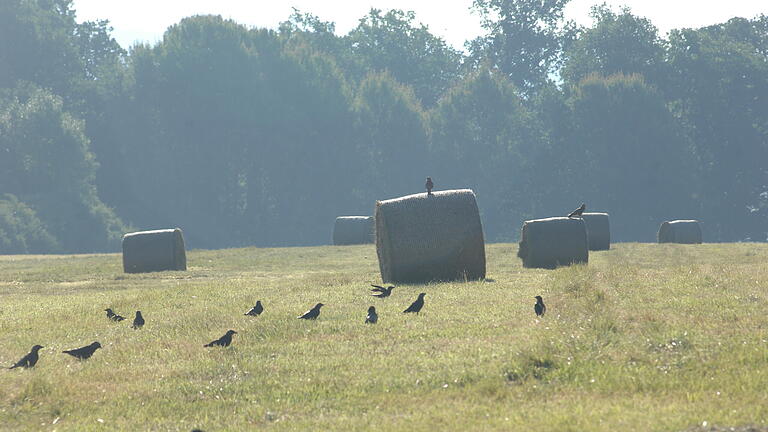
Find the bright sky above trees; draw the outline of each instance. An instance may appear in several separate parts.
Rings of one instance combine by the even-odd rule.
[[[159,40],[167,27],[187,16],[199,14],[218,14],[246,25],[275,28],[279,22],[286,20],[291,12],[291,7],[317,15],[323,20],[336,22],[338,33],[347,33],[372,8],[414,10],[418,20],[429,26],[430,30],[457,48],[461,48],[464,41],[482,34],[478,16],[469,10],[473,0],[375,0],[350,2],[345,0],[297,0],[276,2],[245,0],[133,0],[129,2],[113,0],[74,0],[74,7],[78,14],[78,21],[101,19],[108,19],[114,28],[113,35],[123,47],[129,47],[135,40],[153,42]],[[616,7],[623,5],[629,6],[634,14],[647,17],[659,28],[662,34],[673,28],[704,26],[725,21],[735,16],[750,18],[760,14],[768,14],[768,3],[764,0],[732,0],[728,1],[702,0],[605,0],[610,5]],[[591,21],[588,15],[590,7],[601,0],[572,0],[566,9],[566,17],[587,26]]]

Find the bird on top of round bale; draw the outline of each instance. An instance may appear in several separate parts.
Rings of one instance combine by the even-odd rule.
[[[582,203],[580,207],[569,213],[567,217],[571,218],[576,217],[581,217],[586,208],[586,207],[585,203]]]
[[[434,184],[431,178],[432,177],[427,177],[425,187],[427,191],[427,195],[430,196],[432,195],[432,189],[434,188]]]

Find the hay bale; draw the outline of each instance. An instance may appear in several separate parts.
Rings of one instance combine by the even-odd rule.
[[[124,273],[137,273],[170,270],[186,270],[186,260],[184,242],[181,228],[137,232],[125,234],[122,239],[123,261]]]
[[[464,280],[481,279],[485,277],[485,255],[483,231],[474,192],[468,189],[433,192],[430,196],[423,193],[382,201],[377,201],[375,215],[377,253],[383,281],[387,283],[416,283],[433,281]]]
[[[540,268],[553,269],[559,266],[588,262],[588,239],[585,221],[579,218],[554,217],[550,218],[525,221],[522,228],[521,240],[519,246],[518,256],[523,260],[523,266],[527,268]]]
[[[588,212],[590,213],[583,213],[582,218],[584,221],[586,227],[588,239],[588,246],[590,251],[606,250],[610,250],[610,232],[609,215],[606,213]]]
[[[702,232],[699,221],[695,220],[675,220],[673,221],[666,221],[661,224],[657,235],[658,243],[671,243],[694,244],[702,244]]]
[[[372,216],[341,216],[336,218],[334,226],[333,237],[333,245],[339,245],[368,244],[374,243],[374,221]]]

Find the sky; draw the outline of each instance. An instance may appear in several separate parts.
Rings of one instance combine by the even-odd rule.
[[[159,41],[167,28],[188,16],[202,14],[217,14],[248,26],[275,28],[291,14],[293,8],[316,15],[323,20],[335,22],[337,34],[345,34],[357,25],[358,21],[372,8],[384,10],[394,9],[413,10],[418,21],[427,25],[432,33],[441,37],[457,49],[461,49],[464,42],[483,34],[478,15],[470,11],[471,0],[274,0],[73,0],[78,21],[108,19],[113,27],[113,36],[123,47],[128,48],[136,41],[153,43]],[[620,6],[629,6],[634,14],[649,18],[659,29],[662,35],[672,29],[687,27],[699,27],[724,22],[733,17],[752,18],[760,14],[768,14],[768,0],[603,0],[616,9]],[[591,25],[589,11],[592,5],[602,3],[602,0],[571,0],[565,10],[566,18],[583,25]]]

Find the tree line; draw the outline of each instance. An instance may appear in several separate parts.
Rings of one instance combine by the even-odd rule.
[[[523,220],[563,214],[580,203],[611,213],[615,241],[651,241],[661,221],[678,218],[700,218],[708,241],[766,241],[768,225],[768,17],[734,18],[722,24],[661,34],[651,22],[624,9],[594,6],[591,27],[580,27],[562,18],[567,0],[475,0],[473,8],[481,15],[486,34],[466,43],[466,51],[457,51],[420,24],[413,12],[371,10],[352,31],[340,36],[331,22],[297,11],[276,29],[251,28],[217,16],[193,16],[169,27],[160,42],[123,48],[112,37],[108,21],[77,23],[71,0],[10,0],[0,3],[0,253],[117,251],[121,234],[130,230],[181,226],[189,246],[203,248],[328,244],[335,216],[372,214],[374,201],[422,191],[425,176],[432,176],[438,189],[469,187],[476,192],[487,241],[515,241]]]

